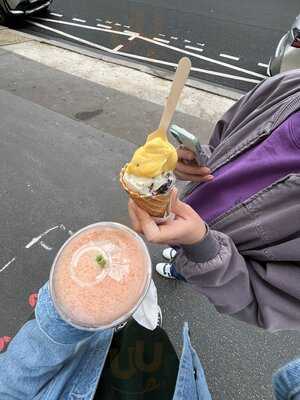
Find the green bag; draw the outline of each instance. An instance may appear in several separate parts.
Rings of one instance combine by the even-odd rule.
[[[179,361],[173,346],[164,330],[158,326],[154,331],[148,330],[139,325],[136,321],[131,319],[124,328],[114,334],[112,342],[98,386],[94,400],[170,400],[173,398],[177,377],[179,365]]]

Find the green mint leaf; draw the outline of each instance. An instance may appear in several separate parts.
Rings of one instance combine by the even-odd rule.
[[[97,264],[102,268],[104,268],[106,265],[106,260],[103,255],[102,256],[101,254],[97,256],[96,259]]]

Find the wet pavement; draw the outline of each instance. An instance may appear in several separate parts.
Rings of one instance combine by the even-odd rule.
[[[38,19],[30,19],[24,30],[49,38],[68,42],[91,49],[97,52],[106,52],[111,55],[154,66],[173,70],[181,57],[187,54],[192,60],[192,76],[197,79],[205,80],[221,85],[245,91],[249,90],[266,76],[267,66],[270,57],[274,54],[277,43],[283,34],[288,30],[299,11],[298,0],[289,0],[288,5],[280,0],[255,0],[250,3],[237,0],[226,1],[194,0],[183,1],[159,0],[154,1],[142,0],[138,1],[106,0],[99,2],[92,0],[83,1],[77,0],[54,0],[49,14]]]

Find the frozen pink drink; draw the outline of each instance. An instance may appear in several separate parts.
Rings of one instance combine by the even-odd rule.
[[[113,223],[98,223],[84,228],[67,241],[60,250],[54,262],[50,276],[50,287],[55,306],[62,318],[76,327],[93,330],[115,326],[127,320],[137,308],[147,292],[151,278],[151,263],[149,254],[145,245],[141,238],[130,229],[122,225]]]

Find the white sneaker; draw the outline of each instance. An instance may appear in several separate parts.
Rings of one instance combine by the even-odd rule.
[[[158,263],[156,266],[156,272],[160,274],[162,276],[169,279],[175,279],[171,273],[171,270],[172,264],[168,263]]]
[[[168,261],[172,261],[175,257],[177,253],[177,252],[174,248],[170,247],[169,248],[165,248],[162,253],[163,257]]]

